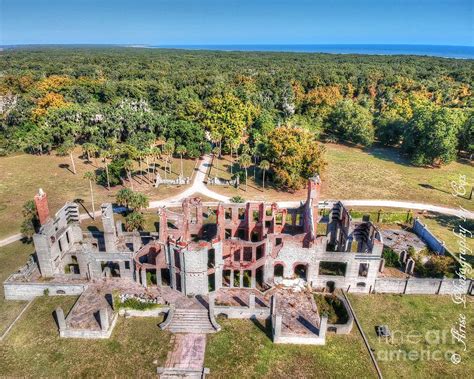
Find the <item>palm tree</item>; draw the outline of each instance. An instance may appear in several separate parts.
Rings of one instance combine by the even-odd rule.
[[[82,146],[83,152],[87,157],[87,162],[91,162],[91,156],[94,156],[95,159],[96,154],[98,151],[98,146],[92,143],[87,142],[89,143],[84,143]]]
[[[132,174],[134,163],[132,159],[128,159],[125,161],[123,166],[127,174],[128,179],[130,183],[132,190],[133,190]]]
[[[105,165],[106,176],[107,180],[107,187],[110,192],[110,180],[108,166],[108,160],[111,156],[111,153],[107,150],[102,150],[100,153],[100,157],[102,158]]]
[[[216,177],[218,176],[219,166],[219,156],[220,150],[218,146],[215,146],[212,151],[213,152],[216,163]]]
[[[247,170],[250,166],[252,162],[251,161],[251,157],[247,154],[242,154],[239,159],[239,163],[241,167],[245,169],[245,174],[246,192],[248,189],[248,180]]]
[[[270,167],[270,163],[266,160],[262,160],[260,163],[259,167],[262,171],[262,176],[263,190],[265,187],[265,173]]]
[[[180,155],[180,166],[181,164],[180,171],[180,175],[183,179],[184,176],[183,165],[183,155],[187,153],[187,150],[185,146],[181,145],[176,148],[176,153]]]
[[[89,180],[90,190],[91,197],[92,211],[92,217],[95,221],[95,211],[94,198],[93,187],[92,183],[96,180],[96,176],[94,172],[93,171],[89,171],[84,174],[84,178],[88,180]]]
[[[174,139],[170,139],[164,144],[163,148],[163,152],[165,155],[165,180],[167,177],[167,167],[168,163],[170,164],[169,171],[170,174],[172,169],[171,164],[171,159],[175,149]]]
[[[73,153],[75,146],[74,141],[72,140],[68,140],[63,143],[63,144],[58,150],[60,154],[64,154],[65,155],[69,154],[70,160],[71,158],[72,168],[72,172],[77,175]]]

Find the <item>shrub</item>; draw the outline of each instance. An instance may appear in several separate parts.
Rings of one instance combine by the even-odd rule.
[[[327,295],[315,294],[314,298],[318,307],[319,315],[328,314],[328,323],[333,324],[343,324],[347,322],[349,317],[347,313],[346,309],[343,303],[337,296],[333,295]]]
[[[398,268],[402,266],[401,265],[399,257],[397,253],[390,248],[386,247],[385,246],[382,254],[382,258],[385,259],[385,266],[390,267],[394,267]]]

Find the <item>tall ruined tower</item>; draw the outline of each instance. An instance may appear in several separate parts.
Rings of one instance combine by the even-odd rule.
[[[112,204],[106,203],[101,205],[101,210],[102,220],[104,231],[104,237],[105,247],[107,252],[115,252],[117,247],[117,236],[116,229],[114,221],[113,210]]]
[[[308,185],[307,199],[305,207],[304,228],[305,233],[310,233],[310,240],[314,240],[317,235],[318,213],[318,207],[320,195],[321,185],[321,180],[318,174],[313,177],[308,179]]]
[[[49,212],[48,201],[46,193],[40,188],[38,192],[34,197],[35,206],[38,214],[39,220],[41,225],[44,225],[50,217]]]

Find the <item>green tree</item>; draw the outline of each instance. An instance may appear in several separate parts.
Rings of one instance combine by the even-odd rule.
[[[82,145],[83,152],[87,157],[87,162],[91,162],[91,156],[94,156],[94,159],[99,150],[98,146],[93,143],[87,142]]]
[[[20,230],[23,236],[30,242],[32,238],[35,233],[36,233],[40,226],[39,218],[37,212],[35,204],[33,200],[27,200],[23,205],[22,209],[23,221]]]
[[[252,162],[251,160],[251,156],[247,154],[242,154],[239,159],[239,163],[242,168],[244,168],[245,172],[245,176],[246,192],[248,189],[248,173],[247,171],[249,167],[250,167]]]
[[[116,192],[116,203],[129,209],[129,205],[132,200],[133,195],[133,191],[131,189],[127,188],[123,188]]]
[[[262,187],[265,188],[265,174],[268,169],[269,171],[270,165],[270,163],[266,160],[262,160],[260,163],[259,167],[262,171]]]
[[[464,120],[460,112],[446,108],[442,108],[431,104],[416,107],[412,118],[404,134],[402,148],[408,154],[415,165],[440,165],[448,163],[455,160],[458,143],[457,136]]]
[[[281,188],[292,190],[297,190],[306,184],[307,179],[317,174],[321,174],[326,164],[324,157],[325,150],[323,146],[319,145],[315,139],[314,134],[305,129],[295,128],[284,126],[273,130],[268,139],[268,143],[265,149],[264,158],[270,162],[274,174],[275,182]]]
[[[140,212],[134,211],[133,211],[126,216],[125,221],[125,226],[127,231],[130,231],[143,230],[144,224],[145,222],[144,217]]]
[[[374,128],[372,124],[373,119],[372,115],[368,109],[358,104],[351,100],[343,100],[338,103],[328,117],[328,125],[326,129],[328,133],[333,133],[343,140],[349,141],[357,144],[370,145],[374,142]]]

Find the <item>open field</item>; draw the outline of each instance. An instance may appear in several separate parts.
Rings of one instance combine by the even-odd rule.
[[[125,377],[156,377],[156,367],[164,363],[170,344],[170,334],[159,329],[157,325],[161,320],[154,318],[131,318],[127,319],[120,317],[110,339],[106,340],[94,340],[60,339],[52,313],[57,306],[62,306],[66,314],[75,302],[76,297],[41,297],[27,310],[4,341],[0,343],[0,376],[31,377],[112,377],[116,376]],[[158,365],[153,364],[156,359]]]
[[[24,301],[5,301],[2,282],[7,279],[9,275],[15,272],[19,268],[25,264],[29,255],[32,254],[34,249],[32,244],[25,244],[19,241],[0,248],[0,335],[5,331],[8,326],[15,318],[27,303]]]
[[[474,339],[469,332],[474,326],[474,309],[471,301],[464,310],[462,305],[455,305],[450,296],[390,295],[372,294],[374,295],[350,295],[352,305],[372,348],[385,378],[419,378],[423,377],[450,378],[472,377],[474,370],[474,362],[472,358],[472,346]],[[466,344],[468,349],[464,353],[462,344],[452,343],[450,331],[452,327],[457,327],[458,316],[462,313],[466,315],[467,323],[467,337]],[[388,341],[377,338],[375,330],[376,325],[388,325],[394,339]],[[461,354],[462,362],[456,365],[450,361],[450,351],[455,351]],[[411,360],[406,354],[411,351]]]
[[[375,371],[361,337],[356,329],[349,335],[345,336],[328,335],[326,346],[280,345],[273,344],[268,336],[269,328],[262,330],[261,321],[239,320],[218,320],[223,328],[220,332],[209,336],[206,352],[205,367],[211,368],[210,377],[222,378],[372,378],[376,377]]]
[[[97,159],[97,166],[93,159],[89,165],[78,156],[82,155],[78,149],[75,155],[77,174],[76,176],[63,165],[70,165],[70,157],[61,157],[54,155],[39,156],[23,154],[0,158],[0,239],[19,232],[22,220],[21,211],[23,203],[33,197],[40,187],[47,193],[51,212],[55,212],[67,201],[78,199],[84,200],[84,206],[89,210],[91,209],[89,183],[83,176],[86,171],[96,170],[102,163]],[[153,200],[161,199],[181,192],[187,186],[160,186],[157,190],[149,184],[141,184],[143,178],[135,176],[133,181],[135,189],[142,189]],[[115,198],[115,192],[123,187],[118,186],[109,191],[102,186],[94,185],[94,191],[96,210],[102,202],[113,202]],[[185,176],[191,176],[196,160],[183,160]],[[172,166],[172,174],[168,177],[174,177],[179,174],[180,166],[180,159],[174,159]],[[164,171],[160,168],[160,175],[164,178]],[[129,182],[125,181],[125,186],[130,186]]]
[[[401,157],[397,149],[375,147],[366,149],[362,149],[336,144],[325,144],[327,151],[326,156],[328,164],[322,175],[323,184],[322,189],[322,199],[381,199],[414,201],[447,206],[455,208],[461,205],[467,209],[473,209],[473,201],[459,197],[455,198],[451,193],[451,181],[456,180],[460,174],[466,175],[468,182],[468,193],[474,182],[474,168],[472,164],[455,162],[440,168],[425,168],[412,166],[408,161]],[[212,186],[211,188],[217,192],[233,196],[238,194],[246,199],[289,199],[296,200],[305,198],[305,191],[300,191],[294,194],[279,192],[269,186],[263,191],[261,185],[261,172],[257,170],[257,183],[253,179],[253,167],[248,169],[249,185],[249,191],[245,192],[245,183],[242,182],[239,190],[232,187]],[[215,166],[211,172],[211,177],[217,174],[224,179],[230,178],[230,159],[226,156],[221,159],[218,165],[219,171]]]

